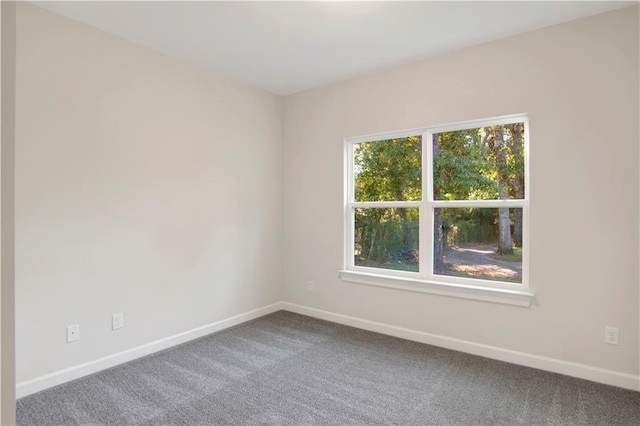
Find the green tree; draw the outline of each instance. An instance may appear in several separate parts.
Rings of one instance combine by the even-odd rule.
[[[491,171],[491,166],[488,160],[488,152],[483,140],[481,129],[458,130],[433,135],[434,187],[434,200],[464,200],[472,198],[479,199],[496,197],[494,183],[487,175]],[[444,258],[447,248],[448,232],[457,222],[469,220],[470,209],[436,209],[434,215],[434,272],[442,275],[445,271]]]
[[[500,199],[504,200],[509,199],[509,192],[510,172],[507,159],[509,150],[508,146],[505,142],[503,126],[494,126],[486,128],[485,137],[486,143],[492,148],[496,174],[496,183]],[[511,225],[509,208],[498,208],[498,215],[499,236],[497,253],[502,255],[513,254],[513,244],[511,234]]]
[[[444,230],[443,213],[443,209],[435,209],[434,214],[434,246],[433,255],[434,259],[433,272],[436,274],[444,274],[445,272],[444,255],[446,242]],[[433,158],[437,167],[442,165],[442,160],[439,154],[439,147],[440,143],[439,138],[439,134],[433,134],[432,139],[432,146]],[[441,200],[442,195],[440,190],[441,184],[434,185],[433,194],[434,200]]]
[[[434,156],[434,199],[442,200],[491,199],[497,194],[494,181],[490,178],[492,166],[488,159],[490,154],[482,138],[482,129],[471,129],[458,131],[444,132],[434,136],[434,142],[438,138],[438,154]],[[437,191],[440,195],[437,199],[435,195]]]
[[[420,135],[411,137],[364,143],[356,145],[354,151],[355,201],[416,201],[422,198],[422,147]],[[407,269],[417,270],[418,230],[419,215],[417,209],[395,208],[391,209],[375,208],[357,209],[355,219],[356,231],[355,238],[360,258],[375,265],[382,264],[392,268],[394,260],[397,267],[411,266]]]
[[[504,126],[510,136],[507,140],[507,146],[510,152],[509,160],[510,174],[509,184],[510,190],[513,194],[514,198],[519,199],[524,199],[525,194],[524,181],[524,123],[515,123]],[[522,247],[522,209],[514,209],[514,225],[513,242],[515,246]]]
[[[363,143],[356,145],[354,150],[355,196],[355,201],[416,201],[422,198],[422,145],[420,136],[409,136],[411,137]]]

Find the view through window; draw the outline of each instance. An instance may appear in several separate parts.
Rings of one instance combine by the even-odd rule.
[[[349,196],[347,205],[348,255],[354,269],[371,269],[386,273],[413,273],[423,278],[450,282],[523,284],[523,256],[526,252],[526,226],[528,203],[526,185],[527,119],[521,116],[424,130],[381,138],[372,137],[368,140],[348,141],[349,168],[348,172]]]

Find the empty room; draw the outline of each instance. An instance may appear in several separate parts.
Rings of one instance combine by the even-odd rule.
[[[0,207],[1,292],[0,424],[5,425],[515,425],[639,425],[640,414],[640,7],[637,2],[355,2],[2,1]]]

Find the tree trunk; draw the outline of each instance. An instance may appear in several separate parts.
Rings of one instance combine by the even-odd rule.
[[[374,251],[376,246],[375,245],[377,226],[378,225],[373,224],[372,229],[371,236],[370,245],[366,259],[371,260],[369,261],[374,260],[374,255],[375,257]]]
[[[515,175],[511,182],[511,188],[512,188],[516,199],[524,199],[524,168],[523,145],[523,138],[524,126],[521,122],[505,126],[509,129],[511,137],[511,152],[515,161]],[[514,214],[514,223],[513,242],[515,246],[522,247],[522,209],[515,209]]]
[[[495,132],[495,137],[494,150],[497,162],[498,172],[499,199],[509,199],[509,175],[505,149],[504,136],[504,128],[501,126],[497,126]],[[509,208],[499,208],[499,231],[498,254],[513,254],[513,244],[511,234]]]
[[[513,254],[513,247],[511,235],[510,222],[510,217],[509,208],[499,208],[499,243],[497,253],[502,255],[507,254]]]
[[[406,216],[407,216],[405,208],[397,208],[396,211],[400,218],[402,243],[402,249],[403,251],[411,248],[412,245],[411,242],[410,234]]]
[[[514,227],[513,240],[513,244],[518,247],[522,247],[522,210],[523,209],[519,208],[514,210]]]
[[[443,228],[443,214],[442,209],[434,209],[434,231],[433,262],[434,271],[433,269],[434,274],[442,275],[445,273],[444,256],[444,252],[445,244]],[[434,165],[439,152],[439,134],[433,134],[433,163]],[[434,200],[440,200],[440,190],[434,184],[433,192]]]

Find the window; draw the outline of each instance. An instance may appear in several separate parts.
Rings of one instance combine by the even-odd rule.
[[[346,139],[345,267],[341,272],[342,279],[348,281],[528,306],[533,295],[528,291],[528,263],[528,122],[526,116],[520,115],[417,130]]]

